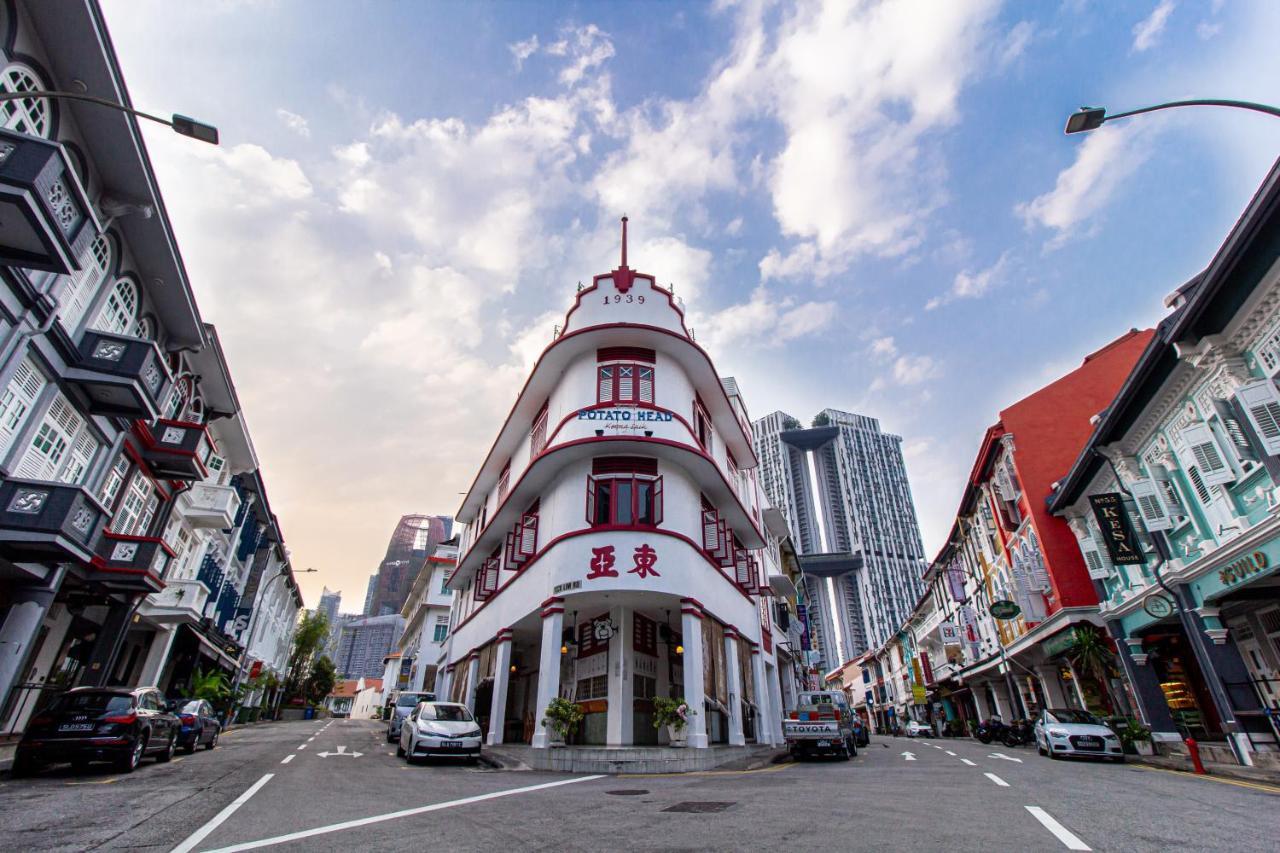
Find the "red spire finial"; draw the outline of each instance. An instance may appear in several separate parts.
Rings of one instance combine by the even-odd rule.
[[[628,218],[625,214],[621,219],[622,227],[621,258],[621,268],[627,268],[627,228]]]

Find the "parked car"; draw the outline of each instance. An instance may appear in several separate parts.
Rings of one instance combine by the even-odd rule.
[[[847,760],[858,753],[854,727],[856,717],[848,704],[845,694],[839,691],[802,692],[798,698],[796,710],[789,712],[789,719],[783,719],[783,734],[792,755],[797,757],[818,754],[832,754]]]
[[[914,720],[910,720],[906,725],[905,732],[908,737],[929,737],[934,735],[934,731],[929,724]]]
[[[1098,718],[1085,711],[1074,709],[1045,709],[1040,714],[1034,726],[1034,737],[1039,754],[1056,759],[1066,756],[1091,756],[1108,758],[1119,763],[1124,763],[1123,747],[1118,735]]]
[[[403,722],[421,702],[432,702],[437,698],[433,692],[401,692],[393,701],[388,708],[386,737],[388,743],[396,742],[400,739]]]
[[[178,700],[176,712],[180,722],[180,727],[178,739],[180,747],[188,754],[193,753],[198,746],[203,745],[209,750],[216,748],[222,726],[214,710],[208,701],[196,699]]]
[[[176,750],[181,723],[157,688],[103,688],[83,687],[70,690],[58,697],[52,705],[32,718],[16,750],[12,770],[14,776],[28,775],[44,764],[69,761],[78,771],[94,761],[110,761],[122,772],[133,772],[146,754],[154,755],[158,762],[169,762]]]
[[[405,720],[402,726],[397,754],[411,763],[430,756],[465,756],[473,764],[481,754],[482,731],[465,704],[429,701],[419,703]]]

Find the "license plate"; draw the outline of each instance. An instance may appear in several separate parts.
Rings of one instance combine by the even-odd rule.
[[[818,747],[830,747],[830,740],[820,740],[816,742]]]
[[[63,732],[93,731],[94,726],[92,723],[85,723],[81,724],[63,724],[58,727],[58,731]]]
[[[448,748],[455,747],[459,748],[463,747],[463,741],[442,741],[441,746]]]
[[[1084,736],[1077,739],[1077,745],[1084,747],[1091,747],[1098,748],[1102,746],[1102,741],[1098,738]]]

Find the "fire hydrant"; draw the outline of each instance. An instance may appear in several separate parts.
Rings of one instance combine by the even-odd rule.
[[[1197,742],[1192,737],[1188,737],[1183,741],[1187,747],[1194,768],[1194,772],[1199,775],[1206,775],[1207,772],[1202,763]]]

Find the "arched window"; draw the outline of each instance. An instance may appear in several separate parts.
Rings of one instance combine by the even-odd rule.
[[[154,332],[151,319],[144,317],[139,320],[134,333],[135,337],[145,340],[150,340],[154,339]]]
[[[45,98],[23,98],[0,102],[0,126],[22,133],[48,138],[51,128],[50,102]],[[0,73],[0,92],[15,93],[43,90],[44,86],[32,70],[26,66],[14,63],[7,65]]]
[[[98,330],[113,334],[126,335],[130,334],[136,323],[138,308],[138,292],[135,284],[129,278],[121,278],[115,284],[92,327]]]
[[[70,276],[70,282],[60,298],[58,314],[63,327],[69,334],[74,332],[97,291],[110,266],[111,260],[111,244],[105,235],[99,235],[90,245],[84,257],[81,258],[81,269]]]

